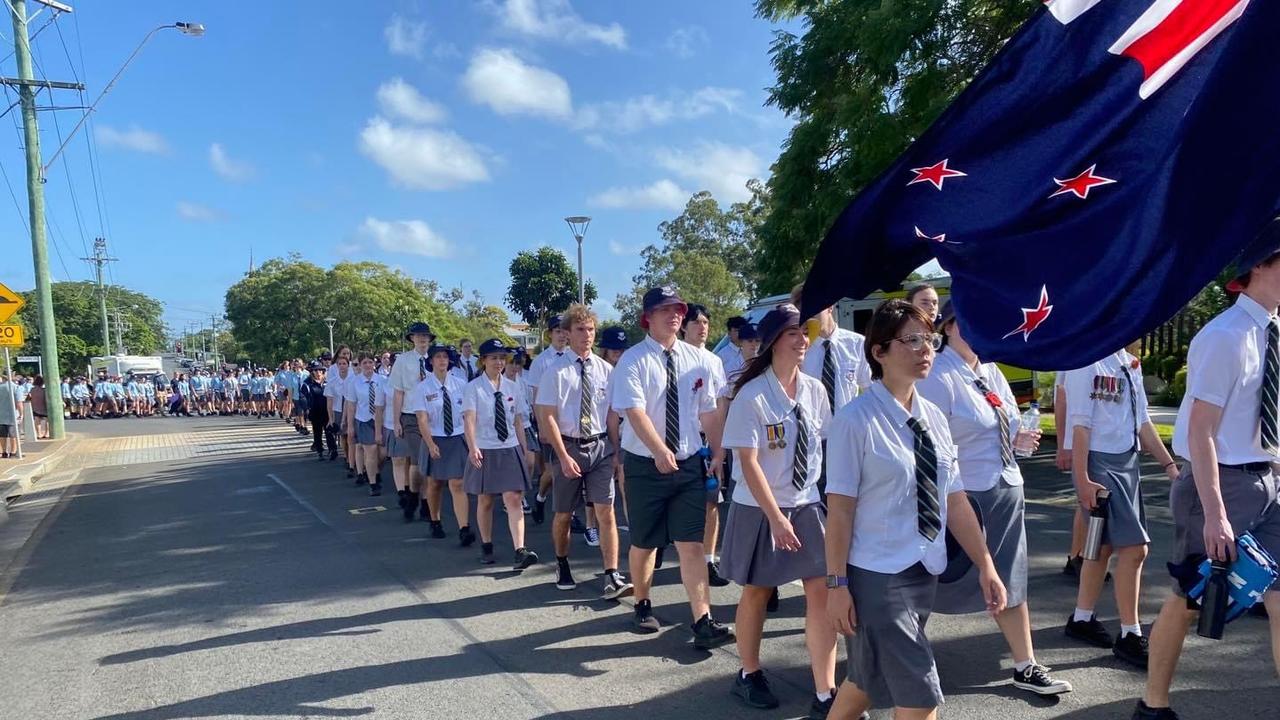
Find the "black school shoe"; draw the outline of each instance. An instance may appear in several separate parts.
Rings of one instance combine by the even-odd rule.
[[[1013,670],[1013,684],[1016,688],[1040,695],[1055,695],[1070,692],[1074,689],[1069,682],[1052,678],[1048,673],[1048,668],[1034,663],[1022,671]]]
[[[781,703],[772,692],[762,669],[744,676],[742,672],[736,673],[732,690],[733,694],[739,698],[749,707],[760,709],[777,709]]]
[[[370,496],[380,496],[382,493],[382,486],[380,478],[379,478],[370,484]]]
[[[513,570],[523,570],[539,562],[539,558],[535,552],[526,548],[520,548],[515,551],[513,563]]]
[[[727,626],[715,621],[708,612],[692,625],[695,648],[706,650],[721,646],[734,641],[735,637],[733,631]]]
[[[446,534],[443,528],[441,521],[430,521],[430,536],[434,539],[442,539],[446,537]]]
[[[367,474],[361,473],[355,476],[355,486],[359,487],[370,483]],[[351,477],[350,472],[348,477]]]
[[[1121,660],[1146,670],[1148,666],[1148,639],[1144,636],[1130,634],[1117,637],[1112,649],[1115,656]]]
[[[637,602],[634,608],[633,625],[635,631],[644,634],[648,634],[657,633],[661,627],[657,619],[653,616],[651,602],[648,598]]]
[[[459,542],[461,547],[468,547],[474,543],[476,539],[475,535],[471,530],[469,526],[464,526],[459,529]]]
[[[730,581],[720,575],[719,570],[718,563],[713,561],[707,563],[708,577],[708,584],[712,587],[723,587],[729,585]]]
[[[493,543],[482,543],[482,555],[480,561],[481,565],[492,565],[496,563],[493,551]]]
[[[1132,715],[1132,720],[1179,720],[1179,715],[1169,707],[1156,708],[1148,707],[1144,701],[1139,700]]]
[[[1087,621],[1075,621],[1073,616],[1069,616],[1064,631],[1066,636],[1075,639],[1106,649],[1113,648],[1114,642],[1108,630],[1095,616]]]

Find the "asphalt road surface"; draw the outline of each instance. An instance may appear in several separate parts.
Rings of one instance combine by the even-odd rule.
[[[774,713],[743,708],[728,691],[738,664],[733,646],[706,653],[692,648],[688,614],[676,567],[660,569],[653,602],[665,629],[654,637],[630,633],[630,605],[599,601],[598,553],[575,535],[572,552],[580,588],[570,593],[554,589],[548,526],[529,526],[529,543],[545,561],[522,574],[477,564],[478,548],[457,548],[454,523],[446,509],[447,540],[428,539],[425,523],[403,524],[392,495],[374,499],[351,485],[337,464],[321,463],[277,420],[211,418],[73,422],[71,430],[89,435],[65,489],[34,494],[0,517],[0,541],[18,518],[40,522],[0,582],[0,717],[26,720],[304,717],[574,719],[803,718],[812,695],[802,630],[803,597],[798,587],[784,587],[782,606],[765,627],[764,662],[784,706]],[[1037,657],[1075,685],[1075,692],[1054,700],[1029,696],[1008,686],[1010,662],[993,623],[983,615],[931,618],[929,626],[947,699],[942,718],[1127,719],[1144,677],[1102,651],[1065,640],[1061,626],[1074,604],[1074,583],[1059,573],[1070,534],[1068,484],[1044,453],[1027,464],[1032,569],[1030,593]],[[1173,697],[1184,718],[1280,718],[1280,692],[1270,658],[1265,621],[1247,617],[1231,625],[1222,643],[1191,637]],[[1143,617],[1149,624],[1166,586],[1163,562],[1172,532],[1156,511],[1152,528],[1155,542],[1145,576]],[[147,462],[149,441],[193,444],[184,459]],[[731,622],[737,588],[715,589],[715,615]],[[1106,623],[1118,627],[1108,589],[1098,610]],[[501,561],[512,552],[499,516],[496,547]],[[1151,504],[1163,502],[1165,483],[1148,476]],[[124,455],[98,455],[112,441],[132,448]]]

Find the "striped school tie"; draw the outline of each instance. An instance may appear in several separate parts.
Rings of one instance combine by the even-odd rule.
[[[996,416],[1001,456],[1003,467],[1012,467],[1015,463],[1008,419],[1002,409],[995,404],[998,400],[980,376],[974,379],[974,385],[991,406]]]
[[[454,427],[452,404],[451,399],[446,386],[442,386],[442,421],[444,434],[447,438],[453,435]]]
[[[368,387],[368,401],[369,411],[372,415],[375,411],[376,399],[376,390],[374,381],[371,379],[367,381]]]
[[[1121,371],[1124,376],[1125,382],[1128,387],[1129,404],[1134,424],[1133,447],[1134,451],[1140,447],[1139,436],[1139,427],[1140,423],[1137,413],[1137,404],[1136,389],[1131,375],[1128,368],[1122,363],[1120,367]]]
[[[426,357],[420,357],[419,361],[419,365],[420,375],[419,380],[420,382],[425,379],[428,373],[428,362]]]
[[[797,490],[801,491],[806,487],[809,468],[808,464],[809,434],[806,420],[801,407],[797,402],[794,409],[796,420],[796,436],[794,446],[794,451],[792,471],[792,484]]]
[[[494,391],[494,418],[495,428],[499,441],[505,442],[509,436],[508,424],[505,405],[503,401],[503,396],[501,391]]]
[[[576,361],[580,364],[580,386],[581,390],[579,424],[580,438],[586,438],[593,436],[594,394],[588,370],[591,359],[580,358]]]
[[[835,403],[835,364],[831,344],[831,339],[826,339],[823,343],[824,350],[823,354],[821,376],[821,381],[826,391],[827,396],[833,412],[836,410]]]
[[[914,435],[914,449],[918,523],[918,529],[921,535],[930,541],[935,540],[941,531],[940,503],[937,482],[936,451],[927,429],[923,423],[912,416],[907,422]]]
[[[665,445],[673,454],[677,453],[680,440],[680,434],[679,401],[673,351],[664,349],[666,372],[665,423]]]
[[[1278,431],[1278,418],[1280,418],[1280,326],[1274,318],[1268,323],[1266,353],[1265,358],[1260,412],[1261,442],[1263,449],[1273,454],[1280,452],[1280,431]]]

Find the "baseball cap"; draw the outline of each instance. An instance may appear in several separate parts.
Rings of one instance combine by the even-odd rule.
[[[640,322],[642,328],[648,328],[647,315],[658,308],[667,305],[680,305],[683,313],[687,313],[687,305],[672,285],[652,288],[645,293],[642,299],[642,314]]]
[[[558,314],[549,317],[547,326],[548,330],[552,330],[559,329],[562,323],[562,316]]]

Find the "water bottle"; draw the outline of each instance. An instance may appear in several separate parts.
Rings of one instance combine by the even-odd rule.
[[[711,474],[711,469],[710,465],[711,457],[711,451],[707,446],[703,446],[698,450],[698,454],[701,458],[705,483],[705,489],[709,492],[717,490],[719,482],[715,476]]]
[[[1082,554],[1085,560],[1099,560],[1103,534],[1105,530],[1109,500],[1109,491],[1101,490],[1096,494],[1095,507],[1090,513],[1087,523],[1087,530]]]
[[[1230,564],[1225,561],[1212,561],[1210,574],[1205,583],[1197,631],[1200,636],[1217,640],[1223,637],[1229,601],[1229,584]]]
[[[1036,434],[1040,428],[1040,416],[1038,402],[1031,402],[1027,411],[1022,414],[1019,429],[1013,443],[1015,456],[1024,458],[1032,456],[1036,443]]]

